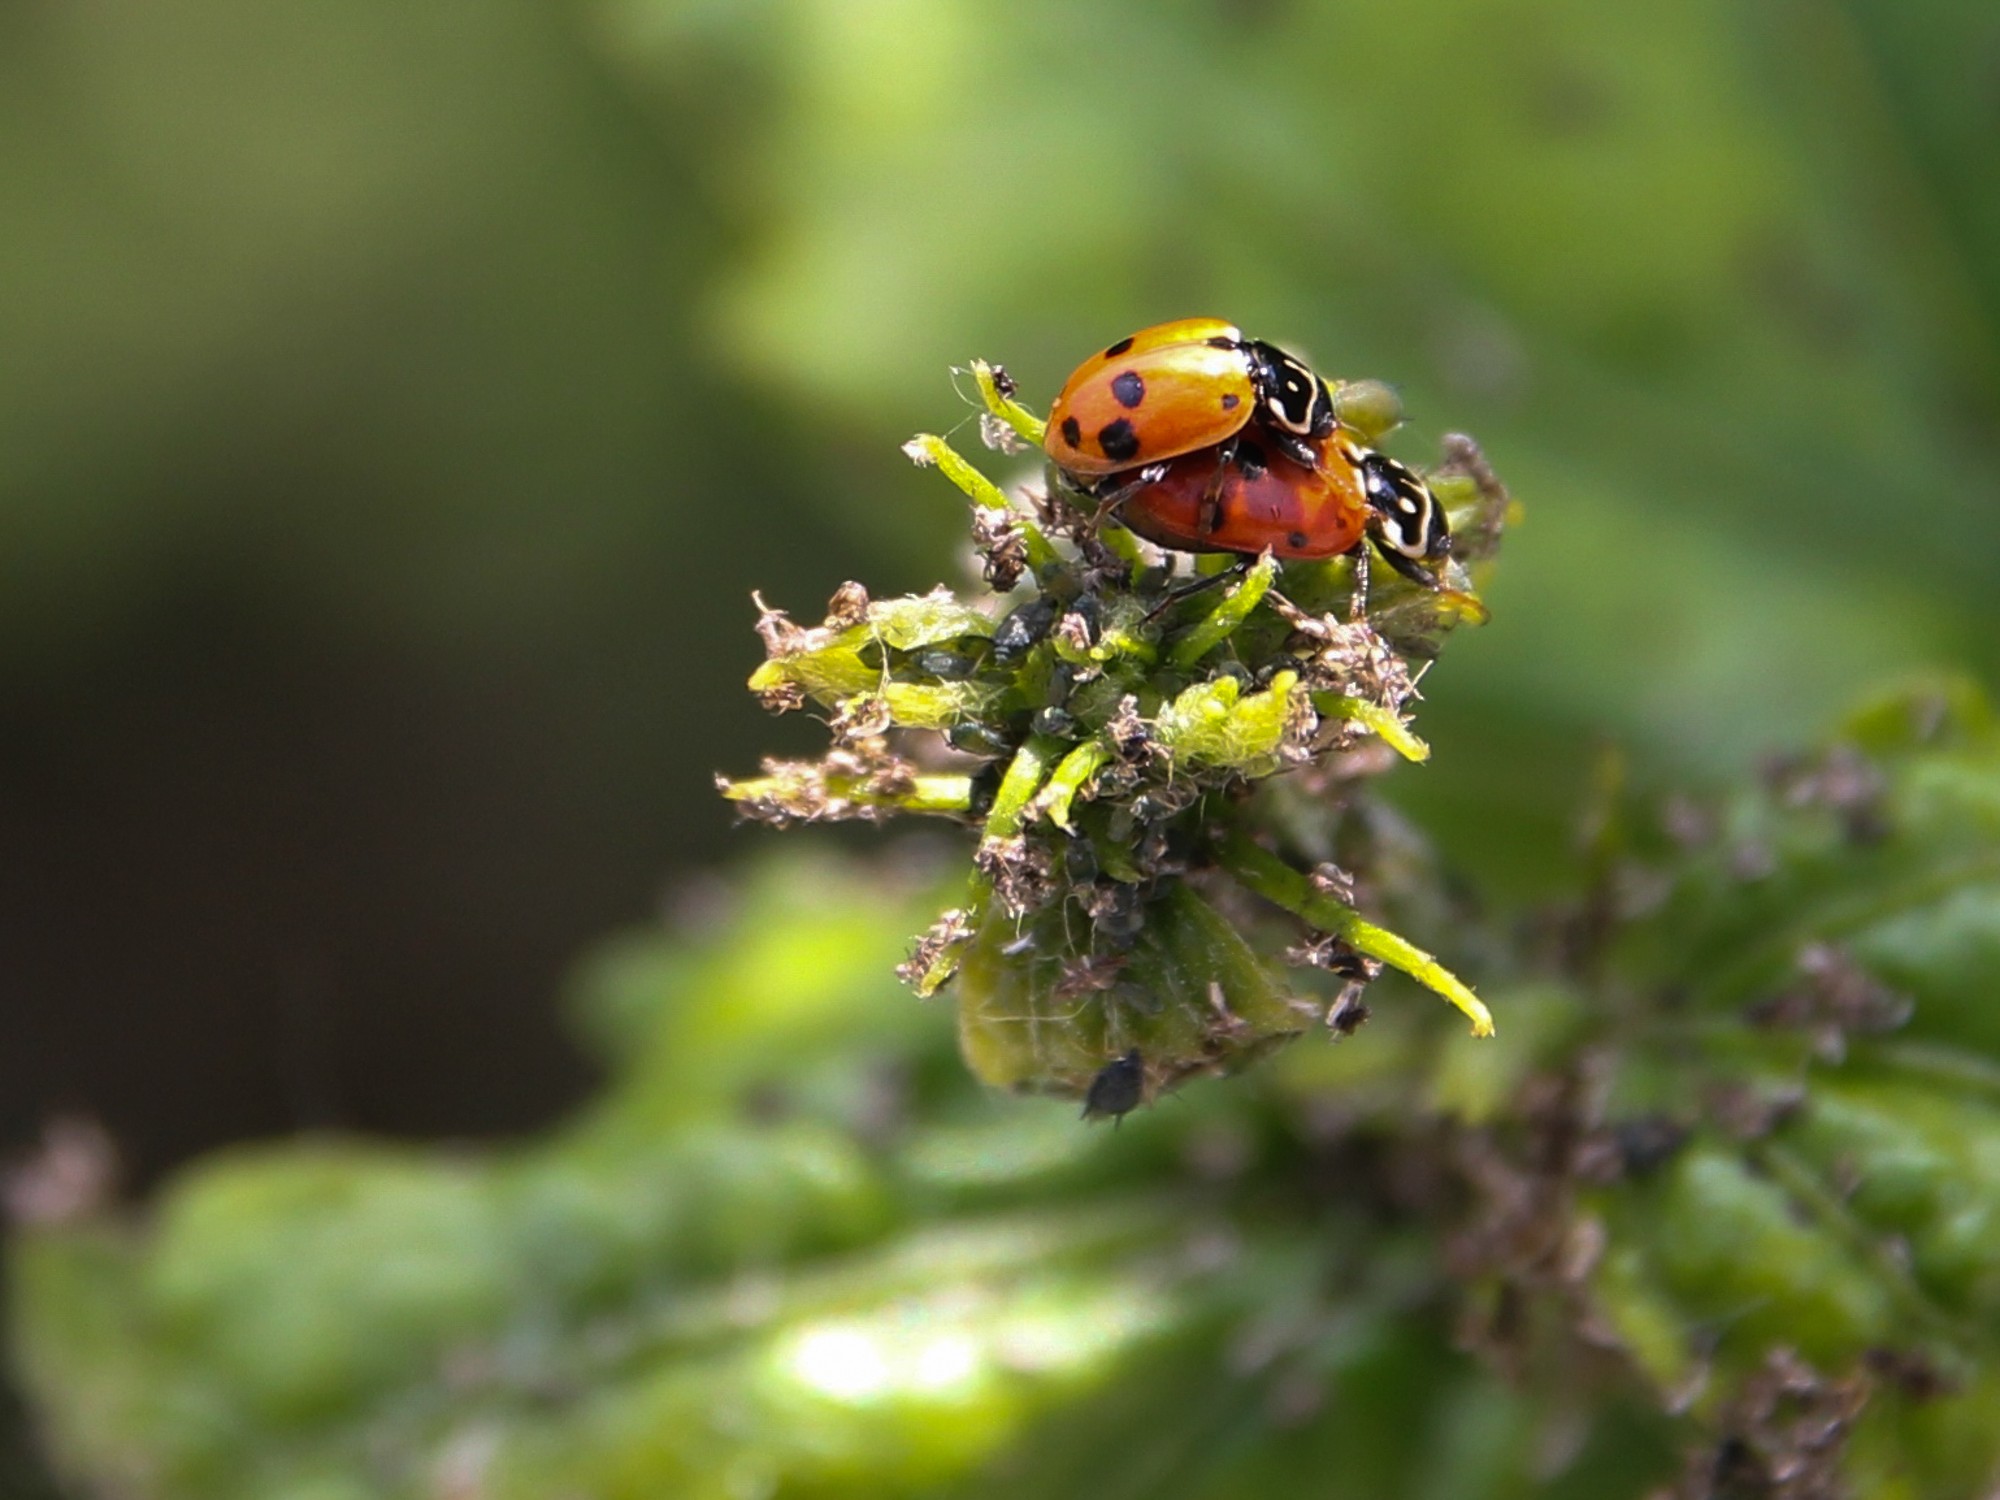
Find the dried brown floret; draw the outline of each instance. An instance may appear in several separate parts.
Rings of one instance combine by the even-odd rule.
[[[779,827],[802,823],[851,820],[884,821],[915,789],[919,772],[913,763],[889,751],[883,739],[866,738],[842,744],[819,762],[764,759],[759,780],[749,784],[718,776],[718,787],[737,804],[741,817]]]
[[[1849,1435],[1868,1398],[1867,1382],[1858,1376],[1835,1379],[1823,1375],[1790,1350],[1772,1350],[1761,1369],[1749,1376],[1726,1404],[1716,1423],[1722,1435],[1710,1446],[1691,1454],[1676,1494],[1684,1500],[1844,1500],[1850,1492],[1841,1472],[1841,1457]]]
[[[981,843],[974,855],[975,868],[990,884],[1000,908],[1013,916],[1024,916],[1045,907],[1054,889],[1054,861],[1048,849],[1040,843],[1019,835],[1003,838],[988,838]]]
[[[1828,1062],[1843,1059],[1849,1035],[1877,1035],[1898,1029],[1908,1021],[1915,1007],[1912,997],[1881,983],[1858,964],[1847,950],[1828,943],[1811,943],[1796,957],[1797,981],[1781,991],[1753,1002],[1746,1010],[1747,1020],[1760,1027],[1801,1031],[1812,1037],[1816,1053]]]
[[[1026,541],[1014,512],[975,505],[972,509],[972,537],[974,548],[982,560],[984,582],[999,595],[1010,592],[1019,582],[1027,566]]]
[[[1824,807],[1839,816],[1848,839],[1863,844],[1879,842],[1890,832],[1886,806],[1887,782],[1880,768],[1856,747],[1848,744],[1836,744],[1813,756],[1781,758],[1765,766],[1766,780],[1781,806],[1788,808]]]
[[[970,913],[964,908],[950,908],[941,913],[935,922],[914,942],[910,955],[896,970],[898,977],[921,993],[929,994],[936,987],[931,978],[945,969],[953,951],[964,944],[971,936]]]
[[[106,1128],[95,1119],[78,1115],[57,1116],[45,1125],[39,1150],[0,1173],[0,1205],[6,1221],[25,1228],[52,1228],[81,1223],[108,1209],[116,1195],[120,1171],[117,1147]]]

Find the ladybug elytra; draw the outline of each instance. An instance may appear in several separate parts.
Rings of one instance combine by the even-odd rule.
[[[1280,453],[1267,453],[1253,438],[1242,437],[1222,447],[1186,455],[1143,469],[1122,486],[1114,480],[1100,488],[1107,498],[1116,494],[1118,519],[1137,535],[1173,550],[1254,553],[1268,549],[1287,559],[1327,558],[1349,551],[1367,532],[1368,509],[1359,468],[1340,454],[1320,453],[1315,464],[1303,465]]]
[[[1448,556],[1450,541],[1448,516],[1430,488],[1410,469],[1383,454],[1334,438],[1314,443],[1314,463],[1301,465],[1282,453],[1266,453],[1252,438],[1242,438],[1102,481],[1091,492],[1114,507],[1121,522],[1138,536],[1174,550],[1255,554],[1268,550],[1281,559],[1322,559],[1358,551],[1369,540],[1393,568],[1428,589],[1439,589],[1440,581],[1426,564]]]
[[[1337,424],[1332,394],[1324,381],[1306,365],[1271,344],[1245,338],[1238,327],[1218,319],[1194,317],[1156,325],[1114,343],[1073,371],[1052,408],[1043,445],[1058,466],[1076,476],[1095,478],[1178,457],[1228,441],[1253,423],[1277,451],[1305,466],[1315,461],[1313,442],[1333,434]]]

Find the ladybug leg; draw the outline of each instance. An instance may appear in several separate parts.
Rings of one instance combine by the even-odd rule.
[[[1309,439],[1267,425],[1262,433],[1282,455],[1304,468],[1315,471],[1322,467],[1321,456]]]
[[[1143,617],[1146,622],[1150,622],[1173,606],[1192,596],[1217,586],[1239,581],[1246,575],[1257,559],[1246,554],[1239,556],[1229,567],[1214,573],[1200,576],[1168,590],[1160,602]]]
[[[1226,470],[1230,464],[1237,461],[1237,439],[1233,438],[1218,446],[1215,473],[1204,490],[1197,509],[1196,522],[1197,530],[1204,535],[1211,535],[1220,528],[1222,520],[1222,497]]]
[[[1375,541],[1375,549],[1394,570],[1406,578],[1429,591],[1437,592],[1446,590],[1442,580],[1421,562],[1405,555],[1378,537]]]
[[[1353,559],[1354,586],[1350,608],[1350,620],[1359,621],[1367,618],[1371,570],[1370,553],[1376,553],[1398,573],[1428,591],[1451,593],[1442,580],[1419,562],[1404,555],[1385,543],[1378,534],[1359,543],[1347,554]]]
[[[1135,494],[1161,479],[1167,470],[1165,464],[1150,464],[1137,470],[1113,475],[1093,485],[1083,487],[1081,493],[1097,503],[1095,522],[1100,524]]]
[[[1490,616],[1487,608],[1475,595],[1450,587],[1434,572],[1420,561],[1387,544],[1382,534],[1370,525],[1373,548],[1394,570],[1420,587],[1437,595],[1463,617],[1475,623],[1483,623]],[[1358,587],[1357,598],[1365,598],[1366,562],[1366,545],[1356,558]],[[1426,555],[1442,560],[1450,556],[1449,539],[1434,543],[1433,551]]]
[[[1399,573],[1429,591],[1443,591],[1444,584],[1424,563],[1449,555],[1449,529],[1445,512],[1428,486],[1412,470],[1376,451],[1362,450],[1359,465],[1368,506],[1367,533],[1384,560]]]
[[[1365,536],[1345,554],[1352,559],[1353,585],[1349,611],[1350,624],[1366,621],[1370,573],[1370,540]]]

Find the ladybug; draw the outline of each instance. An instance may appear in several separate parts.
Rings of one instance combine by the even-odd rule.
[[[1135,476],[1119,476],[1099,489],[1103,498],[1116,500],[1118,518],[1133,532],[1164,547],[1188,551],[1259,553],[1268,548],[1281,558],[1326,558],[1347,552],[1367,534],[1368,508],[1360,469],[1324,444],[1316,462],[1305,466],[1280,453],[1267,453],[1253,438],[1244,437],[1223,448],[1206,450],[1142,468]]]
[[[1426,564],[1449,555],[1449,522],[1443,507],[1417,474],[1385,455],[1333,438],[1311,444],[1311,462],[1300,463],[1283,453],[1266,452],[1253,437],[1240,437],[1218,447],[1164,461],[1100,483],[1094,491],[1135,534],[1174,550],[1259,554],[1266,550],[1286,559],[1321,559],[1354,552],[1369,540],[1392,567],[1428,589],[1443,586]]]
[[[1051,410],[1043,446],[1062,470],[1087,480],[1178,457],[1226,442],[1251,424],[1279,452],[1304,466],[1315,460],[1314,443],[1331,435],[1338,425],[1332,393],[1324,380],[1307,366],[1271,344],[1245,338],[1240,329],[1216,318],[1193,318],[1159,324],[1122,339],[1085,361],[1068,379]]]
[[[1237,440],[1102,481],[1091,491],[1135,533],[1176,552],[1271,552],[1282,558],[1335,558],[1371,542],[1395,571],[1426,588],[1443,588],[1427,564],[1451,555],[1452,527],[1438,498],[1420,476],[1389,456],[1334,438],[1314,444],[1314,460],[1306,465],[1266,451],[1252,437]]]

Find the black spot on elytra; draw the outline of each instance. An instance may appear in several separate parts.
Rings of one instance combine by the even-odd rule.
[[[1072,416],[1064,419],[1061,425],[1061,431],[1064,442],[1072,449],[1079,448],[1081,440],[1081,430],[1079,421],[1076,417]]]
[[[1145,386],[1142,377],[1134,371],[1126,370],[1114,377],[1111,383],[1112,393],[1119,404],[1129,410],[1138,408],[1145,398]]]
[[[1229,411],[1236,409],[1240,404],[1240,397],[1234,392],[1224,394],[1221,399],[1222,410]]]
[[[1106,458],[1116,462],[1126,462],[1136,457],[1140,449],[1140,440],[1129,419],[1120,418],[1101,428],[1097,435],[1097,441]]]
[[[1306,533],[1299,531],[1289,532],[1288,541],[1290,546],[1295,549],[1303,549],[1307,544],[1309,539]]]
[[[1108,347],[1104,352],[1103,357],[1108,360],[1122,355],[1131,349],[1134,343],[1134,338],[1129,336]]]
[[[1221,349],[1236,349],[1241,347],[1240,340],[1224,335],[1210,337],[1206,342],[1209,347]]]

